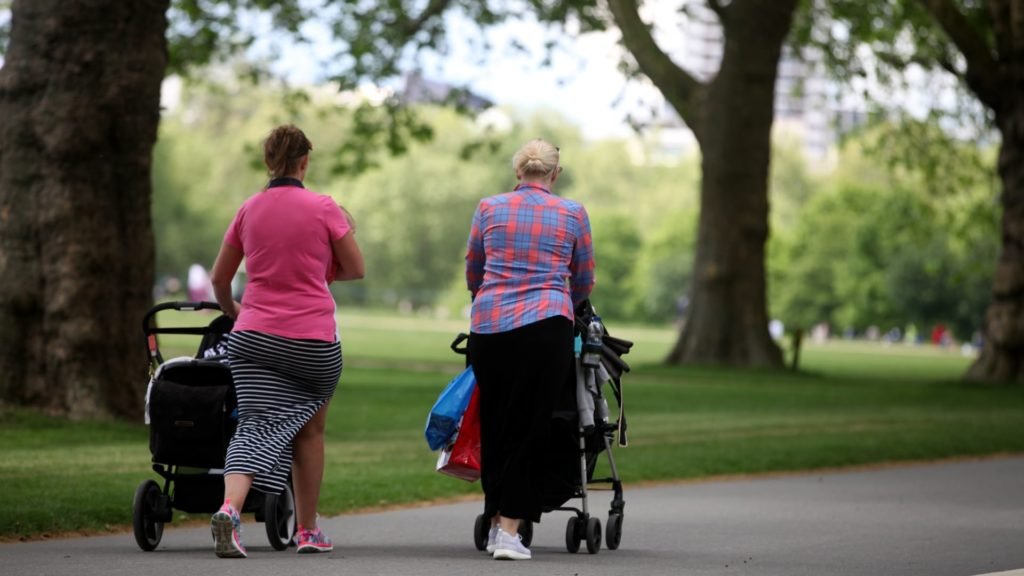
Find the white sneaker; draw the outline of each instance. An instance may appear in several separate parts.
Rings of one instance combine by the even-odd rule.
[[[513,536],[499,529],[496,538],[496,545],[493,554],[494,559],[503,560],[527,560],[531,559],[531,551],[522,544],[520,535]]]
[[[497,525],[493,525],[489,530],[488,535],[488,540],[486,548],[486,552],[492,555],[496,547],[497,537],[499,529]]]

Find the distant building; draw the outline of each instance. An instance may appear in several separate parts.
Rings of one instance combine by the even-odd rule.
[[[864,112],[838,109],[829,102],[834,86],[825,73],[821,54],[814,50],[805,49],[797,53],[786,47],[780,60],[776,82],[775,115],[775,128],[793,136],[802,144],[803,152],[808,159],[819,161],[828,157],[840,134],[864,122]],[[724,47],[724,35],[716,14],[707,7],[703,0],[689,0],[681,31],[683,42],[680,51],[671,55],[684,69],[703,82],[712,79],[719,69]],[[661,108],[657,139],[665,143],[664,155],[697,145],[693,135],[675,111],[666,101]]]
[[[448,105],[464,107],[471,112],[478,113],[489,109],[495,106],[493,102],[466,89],[459,88],[449,84],[424,78],[418,71],[404,75],[404,87],[399,96],[405,103],[412,104],[422,103]]]

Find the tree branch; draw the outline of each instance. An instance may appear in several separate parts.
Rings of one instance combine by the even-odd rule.
[[[966,82],[964,76],[961,71],[957,69],[954,63],[949,58],[942,56],[937,59],[937,64],[948,73]],[[918,62],[922,67],[926,67],[926,63],[923,60]]]
[[[875,50],[875,55],[880,61],[898,70],[905,70],[912,65],[916,65],[927,70],[931,70],[937,65],[951,75],[957,78],[961,81],[966,81],[963,72],[957,69],[956,65],[947,57],[943,55],[939,56],[929,56],[919,53],[919,52],[905,58],[893,53],[879,50]]]
[[[995,55],[983,37],[974,29],[966,17],[951,0],[917,0],[921,5],[930,13],[964,57],[967,63],[965,79],[969,88],[974,91],[982,102],[995,110],[999,104],[999,71]]]
[[[608,0],[608,4],[616,23],[622,34],[622,41],[628,51],[632,54],[640,69],[654,84],[692,130],[699,140],[701,137],[700,120],[701,114],[701,102],[706,86],[685,70],[674,63],[656,43],[647,24],[639,17],[637,0]]]
[[[1011,0],[999,0],[998,5],[1006,7],[1002,13],[1006,19],[1007,37],[1007,47],[1005,51],[999,51],[1000,55],[1004,55],[1008,57],[1012,57],[1019,62],[1024,55],[1024,6],[1019,2],[1014,2]]]
[[[1008,10],[1013,51],[1013,57],[1019,62],[1024,55],[1024,6],[1019,2],[1013,2]]]
[[[1010,4],[1008,0],[986,0],[986,6],[988,10],[989,19],[991,20],[998,54],[1002,57],[1008,56],[1012,51],[1012,47],[1014,35],[1012,28],[1012,17]]]
[[[405,38],[410,38],[420,31],[425,24],[431,19],[442,15],[447,9],[451,3],[451,0],[430,0],[424,8],[422,12],[415,18],[403,18],[396,23],[402,34]]]

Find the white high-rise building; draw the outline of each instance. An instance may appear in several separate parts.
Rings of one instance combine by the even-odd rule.
[[[722,28],[716,14],[708,8],[703,0],[689,0],[686,14],[681,24],[681,32],[683,39],[681,54],[672,54],[686,71],[691,72],[699,81],[707,81],[717,73],[723,55],[724,39]]]
[[[780,60],[776,83],[775,128],[800,141],[806,157],[818,161],[825,159],[836,140],[835,120],[839,113],[830,108],[828,94],[830,85],[823,66],[821,55],[813,49],[804,49],[797,53],[786,47]],[[670,55],[681,67],[701,81],[708,81],[718,72],[724,48],[724,37],[721,25],[716,14],[708,8],[704,0],[688,0],[686,10],[680,21],[682,41],[675,50],[670,50]],[[678,149],[683,141],[693,142],[692,136],[685,138],[673,133],[679,130],[689,131],[673,109],[665,102],[662,107],[662,118],[657,124],[660,129],[659,139],[665,141],[668,148]]]

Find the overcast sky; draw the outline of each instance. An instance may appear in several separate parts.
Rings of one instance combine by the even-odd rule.
[[[421,61],[426,79],[467,86],[473,92],[498,104],[520,110],[553,109],[580,127],[585,137],[594,139],[627,136],[633,133],[625,120],[628,113],[638,111],[638,102],[650,103],[654,89],[637,82],[628,83],[617,69],[619,51],[613,33],[589,34],[577,39],[548,32],[535,22],[528,20],[507,23],[487,33],[493,49],[485,51],[475,46],[472,39],[480,38],[475,24],[453,17],[448,19],[448,36],[453,39],[449,53],[443,57],[426,57]],[[280,45],[284,57],[275,68],[296,83],[315,83],[322,80],[323,74],[317,62],[329,60],[334,49],[326,32],[313,23],[304,30],[315,41],[304,46]],[[543,66],[544,42],[552,36],[560,43],[549,66]],[[513,39],[532,52],[525,54],[507,48]]]

